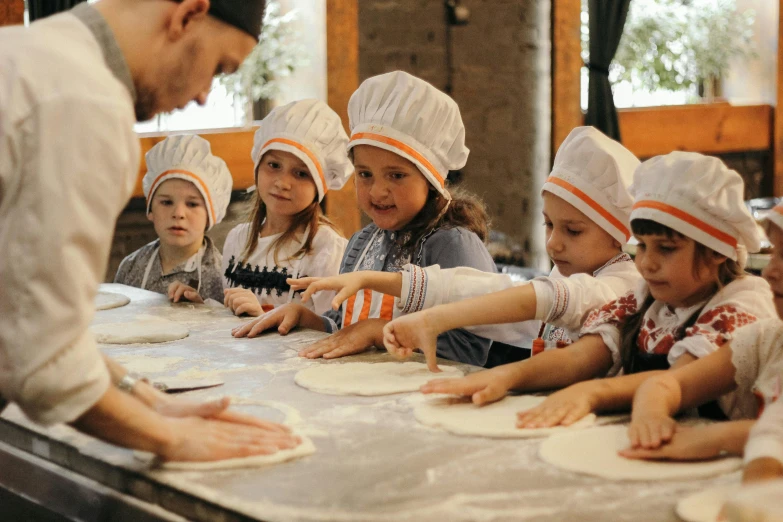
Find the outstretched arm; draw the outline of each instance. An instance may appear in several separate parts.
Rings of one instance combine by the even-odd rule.
[[[474,403],[482,404],[500,399],[510,390],[530,392],[563,387],[592,378],[603,376],[612,364],[611,354],[605,346],[600,336],[590,335],[565,348],[546,351],[527,360],[497,367],[490,370],[475,373],[460,379],[444,379],[430,381],[421,388],[422,393],[441,393],[471,396]]]
[[[370,289],[388,295],[399,297],[401,292],[402,278],[400,273],[370,271],[357,271],[329,277],[309,277],[297,279],[288,279],[287,281],[295,291],[305,289],[301,296],[303,302],[309,300],[314,293],[327,290],[338,292],[331,304],[333,309],[337,310],[343,302],[362,289]]]
[[[689,364],[661,373],[641,384],[634,397],[632,419],[629,429],[629,436],[631,447],[653,449],[670,440],[674,433],[675,422],[672,417],[681,410],[695,407],[715,399],[733,390],[736,386],[734,379],[735,370],[731,360],[732,356],[732,348],[728,344],[723,346],[713,353]]]

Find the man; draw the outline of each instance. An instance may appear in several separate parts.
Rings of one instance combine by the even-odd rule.
[[[255,45],[263,13],[264,0],[105,0],[93,5],[82,4],[68,12],[37,21],[29,27],[0,28],[0,206],[0,403],[15,402],[34,421],[44,424],[66,422],[84,432],[119,445],[150,451],[168,460],[213,460],[269,453],[299,444],[284,427],[226,411],[228,400],[198,405],[171,401],[143,383],[134,383],[120,365],[103,359],[88,330],[95,293],[106,267],[115,222],[132,192],[139,163],[139,148],[132,124],[194,101],[204,104],[214,75],[235,70]]]

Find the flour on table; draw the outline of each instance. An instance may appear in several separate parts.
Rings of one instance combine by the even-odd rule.
[[[501,438],[522,438],[545,437],[553,434],[591,427],[595,425],[618,421],[627,417],[598,417],[591,413],[569,426],[558,426],[550,428],[537,428],[521,429],[516,427],[517,413],[533,408],[544,401],[546,397],[524,395],[520,396],[509,396],[500,401],[479,407],[472,403],[469,397],[438,396],[416,406],[414,410],[414,416],[419,423],[429,426],[441,428],[454,434]]]
[[[657,461],[627,459],[618,455],[618,451],[629,447],[629,440],[627,436],[627,426],[604,426],[554,435],[545,440],[540,446],[539,455],[546,462],[562,469],[615,480],[673,480],[708,477],[723,474],[740,469],[743,460],[739,458],[725,458],[709,461],[691,462]]]
[[[153,320],[139,320],[134,322],[99,324],[90,327],[98,343],[115,344],[156,343],[171,341],[186,338],[189,334],[189,330],[184,326],[176,322],[160,319]]]
[[[682,499],[677,503],[676,510],[677,515],[686,522],[718,522],[720,512],[728,496],[739,489],[740,483],[725,485],[712,488],[692,494]]]
[[[123,365],[129,371],[143,374],[152,373],[160,373],[165,371],[174,365],[184,360],[182,357],[158,357],[126,355],[112,357],[115,361]]]
[[[124,295],[116,293],[99,291],[95,297],[95,307],[97,311],[106,310],[123,306],[130,303],[130,299]]]
[[[416,362],[385,362],[381,363],[354,362],[350,363],[324,363],[299,371],[295,376],[295,383],[310,390],[324,394],[373,396],[416,391],[424,384],[433,379],[440,378],[454,378],[463,376],[462,370],[449,366],[440,366],[441,372],[437,373],[430,372],[425,364]]]

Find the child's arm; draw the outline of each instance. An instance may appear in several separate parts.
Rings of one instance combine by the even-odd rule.
[[[518,413],[517,426],[521,428],[538,428],[572,424],[591,412],[629,410],[632,404],[635,392],[644,381],[663,372],[661,371],[648,371],[627,375],[579,382],[552,394],[541,404],[529,410]],[[680,366],[696,359],[686,353],[677,361]]]
[[[748,438],[748,434],[755,421],[749,420],[722,422],[696,426],[690,426],[676,425],[673,435],[668,443],[654,449],[630,447],[621,451],[619,455],[633,459],[672,460],[682,460],[686,461],[710,459],[728,455],[742,455],[745,444]]]
[[[321,317],[305,307],[297,303],[290,303],[279,307],[251,321],[233,329],[231,334],[235,337],[247,337],[252,338],[257,336],[267,330],[276,327],[278,332],[282,335],[286,335],[293,328],[297,326],[320,331],[326,331],[324,323]]]
[[[628,431],[632,448],[640,448],[653,449],[670,440],[674,432],[674,421],[672,417],[679,411],[703,404],[733,390],[736,386],[734,378],[735,369],[732,363],[732,350],[730,345],[726,344],[717,351],[692,363],[661,373],[649,379],[640,386],[634,397],[633,404],[632,421]]]
[[[400,273],[368,271],[357,271],[329,277],[309,277],[297,279],[288,279],[287,281],[295,291],[304,289],[301,300],[305,302],[311,298],[314,293],[326,290],[337,291],[336,295],[332,301],[332,308],[336,310],[343,302],[363,289],[369,289],[399,298],[402,284],[402,277]]]
[[[783,476],[783,402],[779,399],[766,408],[758,421],[751,430],[749,439],[745,449],[745,471],[743,477],[743,482],[753,482]]]
[[[591,412],[630,409],[635,391],[646,380],[653,376],[663,372],[657,371],[650,371],[616,377],[579,382],[552,394],[541,404],[529,410],[518,413],[517,426],[521,428],[539,428],[560,425],[569,426]]]
[[[536,391],[567,386],[574,383],[603,375],[612,366],[612,357],[599,335],[590,335],[565,348],[547,351],[527,360],[497,367],[492,369],[475,373],[460,379],[433,380],[421,387],[422,393],[442,393],[471,396],[474,403],[481,404],[500,399],[510,390],[527,391]]]

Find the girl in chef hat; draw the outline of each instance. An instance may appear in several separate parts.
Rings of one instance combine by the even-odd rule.
[[[638,160],[630,151],[592,127],[579,127],[572,131],[558,150],[552,171],[542,188],[543,210],[548,252],[555,265],[550,275],[528,283],[515,283],[507,275],[488,273],[465,267],[444,269],[436,265],[424,268],[411,266],[401,273],[359,272],[316,281],[312,279],[301,282],[310,285],[302,298],[324,289],[339,290],[335,303],[339,303],[360,288],[382,289],[388,286],[400,299],[405,314],[435,307],[431,312],[414,314],[393,321],[387,329],[402,336],[415,335],[410,341],[433,358],[436,337],[441,332],[458,327],[465,328],[484,337],[516,346],[563,346],[577,340],[584,317],[593,309],[601,306],[633,289],[641,278],[631,258],[620,249],[630,237],[629,217],[633,201],[628,190]],[[494,400],[499,397],[481,396],[481,400]]]
[[[338,115],[321,100],[306,99],[275,108],[261,123],[255,134],[252,155],[255,166],[255,200],[249,221],[232,229],[226,239],[223,252],[224,304],[237,315],[258,316],[279,306],[300,300],[299,296],[286,281],[290,277],[325,276],[337,274],[346,241],[323,213],[320,204],[329,189],[340,189],[354,171],[345,151],[348,139]],[[328,309],[330,296],[326,295],[321,299],[306,303],[309,310],[322,313]]]
[[[732,337],[734,330],[758,320],[776,317],[769,283],[744,271],[748,251],[758,252],[760,240],[756,224],[743,202],[744,185],[741,177],[716,158],[693,153],[674,152],[645,161],[635,170],[632,191],[634,202],[630,218],[632,231],[638,242],[635,263],[644,280],[638,288],[590,313],[582,327],[580,340],[568,348],[533,357],[528,366],[515,374],[510,388],[527,390],[571,386],[551,395],[538,407],[519,414],[518,425],[522,427],[544,427],[575,422],[590,411],[629,408],[638,385],[660,370],[679,368],[714,352]],[[719,406],[712,404],[701,409],[703,415],[722,416]],[[593,379],[604,376],[617,376],[609,379]]]
[[[401,272],[411,266],[439,265],[445,268],[464,266],[495,273],[495,266],[483,243],[488,233],[487,217],[483,207],[475,198],[449,188],[446,182],[450,172],[465,167],[469,150],[464,145],[465,132],[458,106],[452,99],[429,84],[404,72],[397,71],[367,79],[352,96],[348,108],[351,132],[349,147],[355,170],[359,207],[373,222],[350,238],[340,269],[341,273],[365,271]],[[373,346],[382,347],[382,327],[401,312],[402,306],[392,291],[378,291],[366,289],[346,299],[338,309],[319,316],[300,306],[286,308],[235,329],[235,336],[254,335],[274,326],[284,335],[297,324],[337,334],[302,350],[301,355],[332,358],[359,352]],[[490,341],[463,330],[452,330],[441,334],[437,343],[438,356],[479,365],[486,362]]]
[[[232,177],[224,161],[212,154],[209,142],[196,135],[178,135],[169,137],[154,146],[146,155],[147,172],[142,183],[147,206],[147,214],[159,238],[125,257],[113,281],[165,294],[182,286],[189,288],[189,299],[199,301],[208,298],[223,301],[223,289],[221,274],[221,253],[204,233],[224,218],[230,198],[232,183]]]
[[[629,431],[631,447],[622,453],[629,458],[688,460],[715,458],[722,454],[745,455],[744,481],[748,481],[783,476],[783,403],[780,399],[783,388],[783,323],[780,319],[783,315],[783,205],[778,205],[765,218],[766,231],[773,246],[770,262],[763,271],[763,276],[772,286],[777,317],[758,321],[739,330],[715,352],[692,363],[649,379],[640,386],[634,397],[632,421]],[[676,413],[716,400],[731,422],[689,427],[677,425],[673,417]]]

